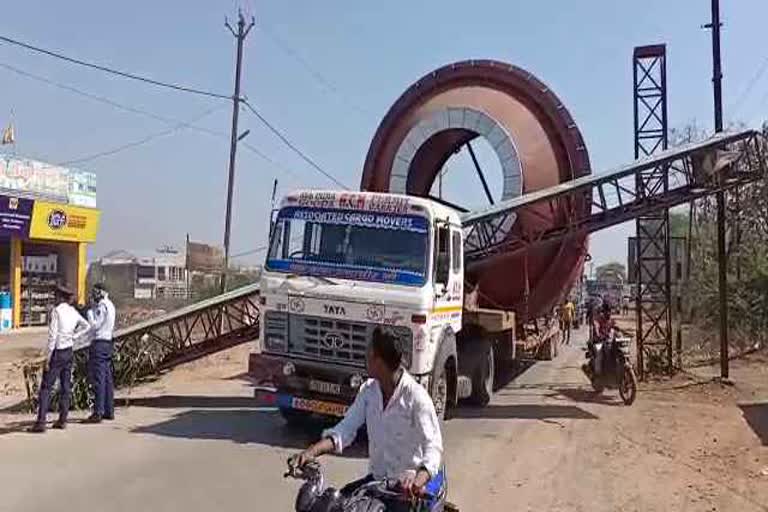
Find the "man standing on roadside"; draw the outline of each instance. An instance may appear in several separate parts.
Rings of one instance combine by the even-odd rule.
[[[112,364],[113,350],[113,334],[116,314],[114,305],[108,297],[107,289],[100,283],[94,286],[91,296],[93,304],[87,315],[92,337],[89,356],[89,370],[94,396],[94,407],[92,415],[85,421],[89,423],[100,423],[103,419],[110,420],[114,419],[114,389]]]
[[[571,337],[571,331],[574,319],[575,307],[573,303],[569,300],[566,300],[560,308],[559,313],[560,327],[562,335],[562,341],[569,346]]]
[[[46,431],[47,412],[50,406],[51,392],[57,379],[60,383],[59,410],[59,419],[54,423],[53,428],[62,429],[66,428],[71,395],[71,380],[73,357],[73,347],[75,340],[86,333],[90,327],[88,323],[77,311],[72,305],[74,293],[63,287],[58,287],[56,291],[56,306],[51,311],[50,316],[48,340],[46,348],[46,361],[39,394],[39,404],[37,422],[28,430],[35,433],[42,433]]]

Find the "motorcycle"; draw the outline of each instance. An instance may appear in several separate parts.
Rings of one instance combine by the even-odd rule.
[[[620,396],[625,405],[630,405],[635,401],[637,393],[637,379],[635,371],[630,359],[629,347],[631,338],[618,335],[613,329],[606,340],[592,339],[588,342],[586,353],[587,361],[581,368],[589,379],[596,393],[602,393],[605,388],[618,388]],[[601,354],[599,367],[599,371],[595,370],[598,354]]]
[[[434,493],[427,491],[421,496],[413,498],[406,496],[399,487],[399,482],[390,480],[374,480],[364,484],[349,496],[343,496],[340,491],[332,487],[325,488],[325,482],[320,462],[312,461],[299,467],[288,461],[288,471],[284,474],[284,478],[292,478],[304,481],[297,494],[295,505],[295,512],[386,512],[387,508],[385,502],[403,503],[412,512],[459,512],[458,508],[446,501],[446,484]]]

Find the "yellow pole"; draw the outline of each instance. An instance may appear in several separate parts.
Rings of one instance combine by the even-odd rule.
[[[10,271],[11,279],[12,307],[13,318],[12,323],[14,328],[21,327],[21,291],[22,269],[22,239],[12,238],[11,243]]]
[[[79,305],[85,305],[87,293],[86,287],[87,285],[86,281],[87,275],[87,244],[84,242],[78,242],[78,255],[77,278],[77,300]]]

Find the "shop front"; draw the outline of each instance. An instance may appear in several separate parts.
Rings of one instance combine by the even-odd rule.
[[[87,246],[95,241],[99,226],[100,212],[96,209],[48,201],[4,195],[0,195],[0,324],[3,329],[14,327],[42,326],[47,324],[50,310],[54,305],[56,287],[62,285],[76,291],[78,302],[84,303],[86,298]]]

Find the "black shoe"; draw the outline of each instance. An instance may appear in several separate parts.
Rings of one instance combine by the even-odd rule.
[[[103,420],[112,421],[116,418],[115,417],[114,415],[104,415],[102,418]]]
[[[84,423],[93,424],[98,424],[102,422],[102,416],[94,414],[93,414],[87,418],[84,422]]]
[[[33,433],[45,433],[46,431],[46,425],[42,423],[35,423],[35,424],[27,429],[28,432]]]
[[[65,430],[67,427],[67,423],[64,421],[59,421],[61,420],[57,421],[52,425],[52,428],[61,430]]]

